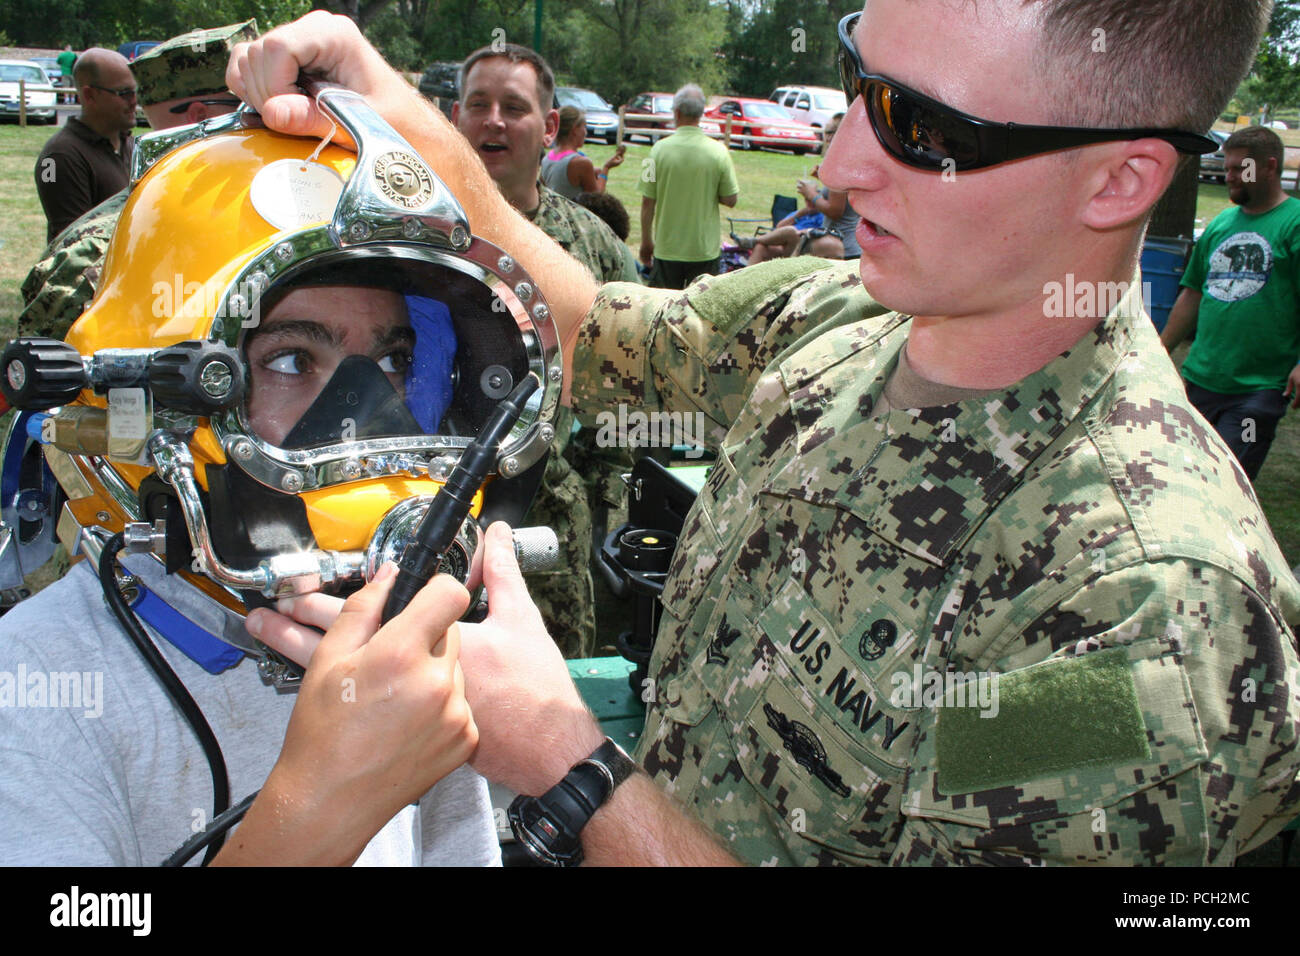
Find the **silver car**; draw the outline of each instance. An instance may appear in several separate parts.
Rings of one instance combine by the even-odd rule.
[[[1212,129],[1209,134],[1218,144],[1218,149],[1214,152],[1201,155],[1200,160],[1199,179],[1222,183],[1226,182],[1225,161],[1223,146],[1224,142],[1228,139],[1230,134]]]

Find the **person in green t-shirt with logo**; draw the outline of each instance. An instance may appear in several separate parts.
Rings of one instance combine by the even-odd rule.
[[[1181,282],[1183,288],[1160,338],[1170,351],[1192,332],[1197,335],[1181,368],[1191,403],[1205,416],[1236,455],[1249,479],[1255,480],[1286,409],[1300,407],[1300,249],[1300,200],[1286,195],[1280,183],[1285,147],[1271,129],[1255,126],[1236,131],[1224,144],[1226,178],[1230,198],[1236,205],[1217,216],[1199,239]]]

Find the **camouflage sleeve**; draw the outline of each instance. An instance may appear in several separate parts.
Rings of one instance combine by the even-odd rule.
[[[16,321],[19,336],[42,336],[62,339],[94,295],[102,262],[127,193],[123,191],[88,212],[56,237],[24,280],[21,291],[26,305]]]
[[[624,404],[649,412],[702,413],[708,422],[707,443],[716,446],[739,414],[752,385],[768,365],[815,329],[824,331],[826,323],[858,320],[870,311],[883,312],[863,293],[854,262],[842,263],[805,257],[776,261],[723,276],[702,279],[684,292],[611,284],[602,288],[582,325],[574,358],[573,407],[584,425],[593,425],[597,413]]]
[[[1192,560],[1166,558],[1100,574],[1085,586],[1061,580],[1062,597],[1049,610],[1019,624],[1010,640],[995,637],[988,656],[994,676],[975,706],[952,695],[921,709],[922,726],[904,799],[905,827],[892,862],[900,864],[1232,864],[1237,855],[1267,840],[1300,811],[1300,751],[1300,674],[1294,635],[1258,591],[1227,570]]]

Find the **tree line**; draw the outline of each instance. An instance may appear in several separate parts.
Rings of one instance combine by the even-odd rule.
[[[562,82],[594,89],[616,104],[643,90],[674,90],[685,82],[698,82],[708,92],[766,95],[776,86],[790,84],[838,86],[835,64],[835,27],[844,5],[826,0],[541,0],[541,49]],[[501,40],[534,46],[537,0],[59,0],[57,16],[50,16],[49,0],[7,0],[0,8],[0,43],[61,49],[66,43],[79,50],[95,44],[112,48],[128,40],[162,39],[202,26],[213,26],[255,17],[263,31],[318,7],[351,16],[395,68],[418,72],[434,61],[458,61],[474,49]]]

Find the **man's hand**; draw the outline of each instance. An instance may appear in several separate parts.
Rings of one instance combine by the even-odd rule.
[[[1292,368],[1284,392],[1284,397],[1290,397],[1291,401],[1288,407],[1293,410],[1300,407],[1300,363]]]
[[[315,10],[299,20],[277,28],[255,42],[238,44],[233,48],[226,75],[227,84],[234,93],[259,112],[270,128],[283,133],[324,137],[332,125],[318,109],[313,99],[300,93],[295,84],[300,72],[316,75],[362,94],[382,116],[399,107],[409,92],[409,85],[396,74],[362,35],[354,22],[348,17]]]
[[[395,576],[395,567],[387,564],[370,584],[348,599],[322,639],[315,640],[279,758],[247,819],[222,855],[226,862],[352,862],[372,836],[405,805],[415,801],[437,781],[470,758],[479,736],[465,698],[464,678],[459,665],[459,633],[455,622],[468,607],[469,593],[451,577],[439,576],[422,589],[403,612],[381,628],[382,610]],[[269,644],[292,654],[311,646],[306,640],[297,649],[279,642],[284,626],[270,626],[278,616],[261,610],[249,618],[250,630]],[[327,598],[307,604],[323,615],[338,607]]]
[[[491,613],[482,624],[462,624],[462,660],[466,677],[466,693],[480,733],[479,746],[470,763],[483,775],[522,794],[540,795],[561,779],[574,764],[590,755],[603,741],[604,735],[581,699],[561,655],[530,598],[516,561],[510,527],[498,521],[486,531],[483,573]]]

